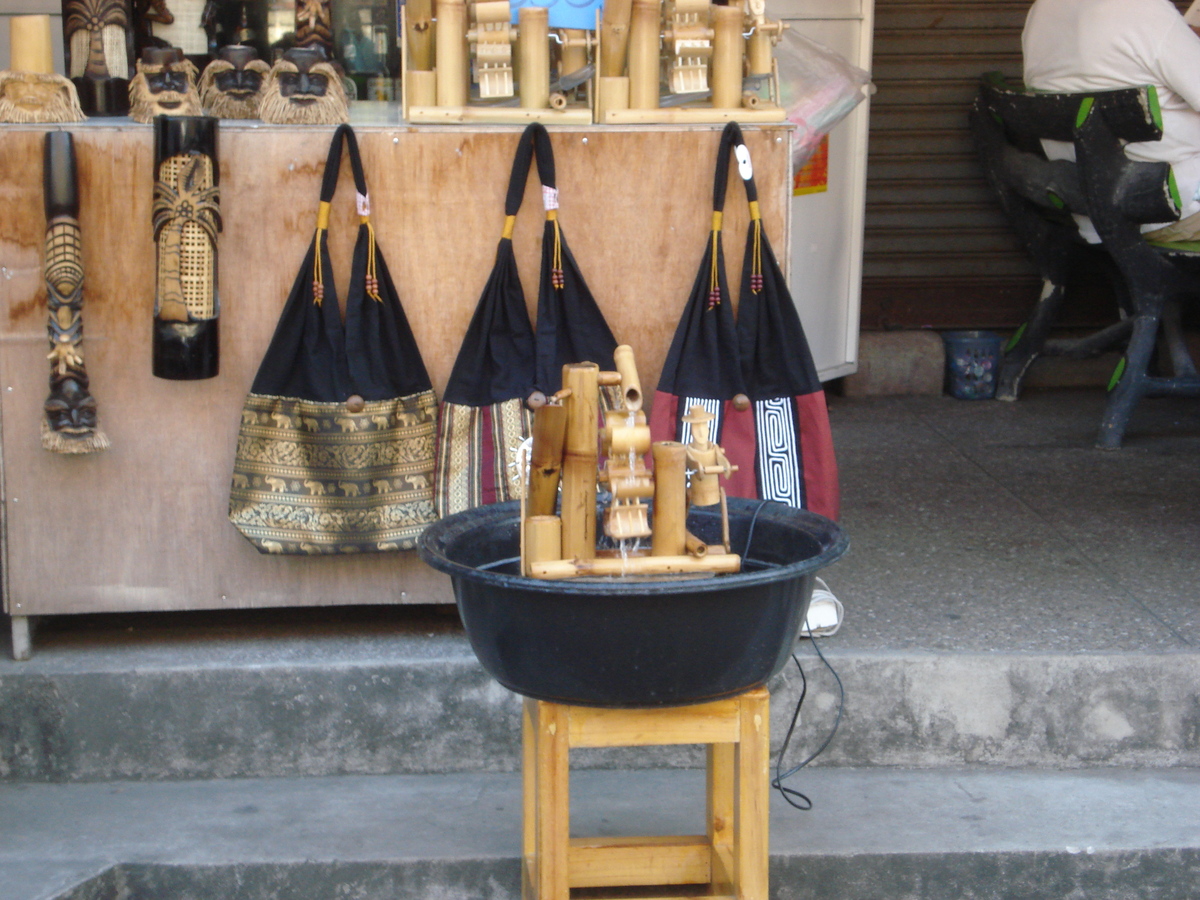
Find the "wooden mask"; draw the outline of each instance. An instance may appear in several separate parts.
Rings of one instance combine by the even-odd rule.
[[[341,78],[335,69],[326,59],[323,51],[313,48],[293,48],[285,53],[272,67],[260,109],[260,118],[265,122],[276,124],[310,124],[333,125],[345,123],[349,120],[348,100]]]
[[[203,70],[198,87],[201,102],[208,114],[219,118],[238,119],[256,119],[259,115],[259,109],[271,67],[257,56],[257,51],[252,47],[240,45],[230,45],[219,49],[216,58]]]
[[[152,47],[145,50],[137,65],[137,73],[129,85],[130,117],[135,121],[148,124],[158,115],[177,116],[199,116],[203,112],[196,88],[196,69],[179,48]]]

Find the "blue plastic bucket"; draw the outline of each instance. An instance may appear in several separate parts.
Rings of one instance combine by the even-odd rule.
[[[957,399],[994,399],[1002,350],[1001,337],[993,332],[968,330],[942,333],[945,349],[945,391]]]

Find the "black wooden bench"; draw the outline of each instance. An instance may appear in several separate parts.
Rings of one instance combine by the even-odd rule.
[[[997,398],[1015,400],[1029,365],[1038,355],[1090,356],[1117,345],[1125,350],[1109,385],[1109,394],[1097,441],[1098,448],[1119,448],[1135,405],[1146,396],[1200,396],[1200,378],[1185,343],[1180,322],[1180,299],[1200,292],[1200,242],[1151,244],[1142,237],[1141,224],[1177,220],[1181,206],[1169,164],[1132,161],[1123,152],[1124,143],[1160,140],[1162,133],[1156,93],[1152,86],[1081,94],[1028,92],[991,73],[984,76],[971,115],[971,126],[980,160],[1002,208],[1045,282],[1042,294],[1029,318],[1007,345],[998,380]],[[1117,273],[1116,294],[1123,314],[1120,321],[1084,338],[1051,340],[1048,335],[1061,307],[1069,266],[1083,240],[1070,213],[1089,216]],[[1049,161],[1041,150],[1040,139],[1074,142],[1077,161]],[[1171,376],[1151,373],[1160,330],[1170,359]]]

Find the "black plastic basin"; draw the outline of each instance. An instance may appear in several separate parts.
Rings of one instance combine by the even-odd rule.
[[[735,695],[766,681],[783,667],[802,626],[817,571],[841,557],[849,543],[837,525],[822,516],[776,503],[729,499],[731,550],[744,556],[742,573],[687,580],[634,578],[542,580],[519,575],[519,507],[515,501],[452,514],[427,528],[418,545],[424,562],[450,575],[467,636],[484,669],[509,690],[538,699],[591,706],[640,707],[687,704]],[[691,512],[688,529],[710,544],[720,541],[720,520],[715,508]]]

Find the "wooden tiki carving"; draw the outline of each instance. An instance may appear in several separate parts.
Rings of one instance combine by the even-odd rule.
[[[134,41],[130,0],[63,0],[62,6],[64,39],[67,75],[76,87],[83,110],[88,116],[122,116],[129,112],[128,86],[134,70]]]
[[[109,442],[97,426],[97,405],[89,390],[89,380],[83,357],[83,324],[82,317],[84,277],[75,154],[72,134],[65,132],[50,132],[45,136],[43,181],[45,210],[47,222],[44,249],[44,274],[47,296],[50,373],[50,393],[45,403],[42,424],[42,446],[53,452],[72,454],[94,452],[109,447]]]
[[[158,377],[180,380],[208,378],[218,374],[219,355],[218,332],[217,237],[222,227],[218,202],[217,118],[197,116],[176,117],[160,116],[154,120],[156,181],[154,185],[153,226],[157,246],[153,360],[153,372]]]

